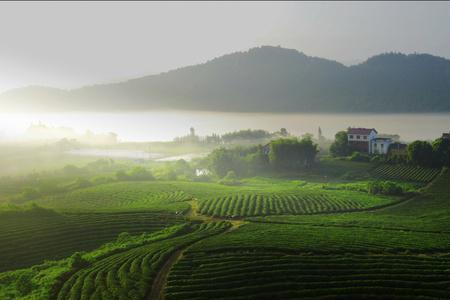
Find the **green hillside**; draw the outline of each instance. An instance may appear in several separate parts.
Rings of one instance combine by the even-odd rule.
[[[156,75],[147,76],[117,83],[94,85],[68,91],[37,86],[11,90],[0,95],[0,104],[11,109],[23,111],[37,110],[66,111],[130,111],[164,109],[213,111],[256,112],[433,112],[450,111],[450,87],[448,83],[450,79],[450,60],[426,54],[416,54],[386,53],[374,56],[357,65],[347,66],[331,60],[306,55],[296,50],[277,47],[263,46],[218,57],[202,64],[180,68]]]

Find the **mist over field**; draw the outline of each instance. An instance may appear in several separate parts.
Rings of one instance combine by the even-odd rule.
[[[0,300],[96,300],[375,299],[450,299],[450,2],[439,2],[56,2],[0,2]]]

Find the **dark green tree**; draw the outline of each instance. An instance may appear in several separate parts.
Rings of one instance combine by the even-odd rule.
[[[69,259],[69,264],[72,269],[80,269],[85,267],[89,265],[89,262],[83,257],[83,253],[79,252],[75,252]]]
[[[441,138],[435,140],[432,144],[433,152],[433,161],[436,166],[450,166],[450,140]]]
[[[315,157],[318,152],[317,145],[313,143],[311,139],[305,138],[300,140],[294,139],[279,139],[271,142],[270,147],[269,160],[271,165],[276,169],[281,170],[298,169],[310,167],[314,163]]]
[[[218,176],[222,177],[226,175],[228,171],[233,171],[241,175],[245,172],[246,167],[245,165],[244,156],[239,153],[240,148],[230,149],[220,148],[213,151],[209,156],[210,160],[210,166],[213,172],[217,174]]]
[[[334,156],[346,156],[350,154],[351,150],[349,146],[348,141],[347,132],[345,131],[339,131],[339,132],[335,134],[335,140],[330,147],[330,153]]]
[[[419,141],[415,141],[408,145],[407,152],[408,161],[413,164],[421,166],[431,166],[433,162],[433,149],[430,143],[426,141],[421,141],[417,140]]]

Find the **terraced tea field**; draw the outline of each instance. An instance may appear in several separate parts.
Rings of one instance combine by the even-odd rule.
[[[310,214],[353,211],[359,210],[388,203],[394,200],[383,197],[374,196],[356,192],[340,191],[318,191],[306,190],[294,194],[286,193],[260,194],[254,193],[229,195],[201,201],[198,212],[202,214],[217,217],[247,217],[269,215],[294,214]]]
[[[118,183],[106,184],[88,188],[82,189],[37,200],[36,203],[42,206],[65,211],[135,211],[137,210],[181,212],[189,208],[189,205],[183,201],[191,199],[191,196],[178,189],[174,186],[168,183],[154,182],[120,182]]]
[[[79,271],[71,276],[63,285],[57,295],[57,299],[63,300],[74,299],[142,299],[151,292],[152,283],[159,270],[172,253],[179,249],[209,236],[223,232],[230,224],[223,222],[215,222],[213,223],[201,224],[193,227],[193,232],[177,237],[159,241],[142,246],[123,252],[109,256],[94,263],[90,266]]]
[[[38,215],[17,211],[0,217],[0,255],[3,269],[12,271],[0,273],[0,299],[12,300],[47,299],[53,300],[104,299],[160,300],[197,299],[450,299],[450,216],[450,173],[444,172],[410,198],[368,194],[366,188],[368,181],[353,181],[307,182],[302,180],[273,178],[249,178],[234,186],[183,181],[161,182],[121,182],[86,188],[37,200],[38,204],[58,211],[38,209]],[[72,253],[81,250],[92,251],[82,254],[82,263],[74,267]],[[62,260],[20,270],[12,269],[58,258]],[[115,239],[120,232],[130,233],[125,239]],[[217,222],[214,217],[228,218],[228,222]],[[416,186],[418,181],[401,184]],[[154,232],[148,236],[142,232]]]
[[[69,256],[74,252],[91,250],[107,242],[116,239],[119,233],[124,232],[135,234],[155,232],[169,226],[183,222],[183,218],[174,214],[160,213],[137,213],[108,213],[62,214],[51,213],[44,215],[36,215],[24,213],[11,216],[0,215],[0,271],[24,267],[40,263],[46,260],[54,260]]]
[[[372,171],[374,177],[382,179],[402,180],[407,181],[426,183],[431,181],[438,175],[440,171],[439,169],[419,167],[420,166],[400,165],[395,165],[385,164],[378,167]]]
[[[450,251],[450,234],[435,232],[426,232],[388,229],[341,226],[324,226],[260,223],[248,223],[243,225],[237,230],[224,235],[216,236],[200,242],[191,248],[197,251],[217,251],[221,249],[281,249],[298,253],[355,253],[398,253],[406,251],[414,253],[433,252],[443,252]]]
[[[266,252],[256,249],[252,252],[188,252],[173,268],[169,275],[168,284],[165,291],[167,300],[200,299],[363,299],[445,299],[450,297],[450,257],[429,256],[425,257],[405,255],[293,255],[280,252]]]

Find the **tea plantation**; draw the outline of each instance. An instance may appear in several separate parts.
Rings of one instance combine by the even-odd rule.
[[[450,299],[450,173],[446,170],[422,169],[398,165],[394,168],[386,165],[371,169],[369,165],[340,162],[347,172],[356,164],[359,180],[336,177],[325,179],[320,174],[286,178],[264,177],[244,178],[232,186],[211,182],[175,181],[117,181],[43,196],[34,200],[33,209],[0,211],[0,299],[57,299],[61,300],[92,299],[294,299]],[[401,195],[373,194],[368,191],[369,181],[392,180],[408,189]]]

